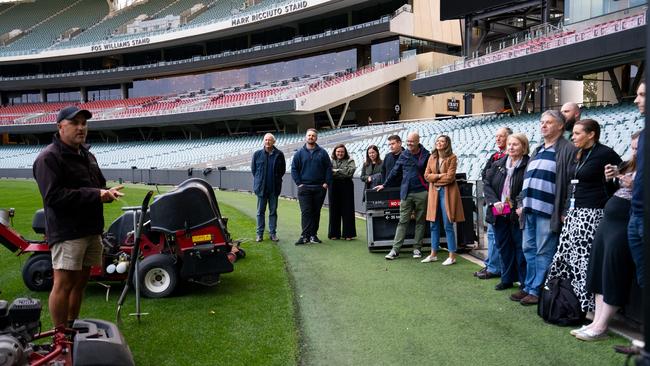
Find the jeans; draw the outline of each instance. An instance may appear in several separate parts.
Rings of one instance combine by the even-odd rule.
[[[494,225],[495,237],[495,246],[494,250],[499,252],[503,265],[501,275],[501,282],[505,284],[511,284],[518,281],[521,285],[525,283],[526,269],[526,261],[524,257],[522,246],[522,231],[519,227],[519,222],[511,222],[508,217],[498,216]]]
[[[442,218],[444,228],[446,235],[448,252],[455,253],[457,249],[455,232],[453,223],[449,221],[445,207],[445,189],[443,188],[437,191],[438,197],[438,211],[436,215],[437,218]],[[431,241],[432,251],[438,251],[439,249],[440,234],[439,229],[439,221],[430,222]]]
[[[427,201],[427,191],[421,192],[409,193],[405,199],[400,203],[400,218],[396,229],[393,247],[391,248],[396,252],[398,252],[403,244],[406,234],[406,230],[411,217],[411,213],[414,212],[415,216],[415,228],[414,239],[415,241],[414,248],[419,250],[421,248],[425,233]]]
[[[308,239],[312,236],[316,236],[319,228],[321,209],[327,192],[328,191],[321,186],[311,186],[303,185],[302,187],[298,187],[298,198],[301,211],[301,223],[302,231],[301,236]]]
[[[526,214],[525,226],[522,234],[523,238],[522,243],[524,255],[527,263],[526,268],[526,276],[523,290],[527,293],[535,296],[539,296],[539,290],[545,279],[546,273],[551,263],[559,242],[559,234],[553,233],[550,229],[550,217],[546,217],[531,213]]]
[[[502,259],[499,253],[499,251],[495,245],[495,235],[494,226],[488,223],[487,226],[488,253],[487,258],[484,262],[486,268],[488,272],[498,275],[502,273]]]
[[[640,287],[644,289],[644,255],[643,232],[643,216],[631,215],[628,224],[628,243],[632,257],[636,267],[637,280]]]
[[[256,231],[258,236],[262,236],[265,228],[265,215],[267,203],[269,208],[269,232],[272,236],[276,234],[277,222],[277,217],[278,195],[271,195],[269,196],[257,196],[257,227]]]

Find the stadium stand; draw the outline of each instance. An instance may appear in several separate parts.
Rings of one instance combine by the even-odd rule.
[[[105,120],[140,117],[155,115],[210,110],[296,99],[327,88],[335,87],[340,84],[375,72],[379,72],[387,66],[398,62],[387,62],[374,64],[355,70],[341,70],[319,75],[305,75],[301,77],[295,77],[291,79],[237,86],[225,86],[208,90],[190,90],[180,94],[165,96],[142,97],[123,100],[89,102],[80,105],[87,108],[95,113],[94,120]],[[49,123],[54,120],[52,112],[70,103],[42,103],[0,108],[1,125],[20,124],[30,124]],[[19,113],[25,114],[16,118]],[[13,122],[9,117],[14,116]]]
[[[22,3],[8,7],[7,9],[2,11],[3,20],[0,24],[0,35],[16,29],[20,29],[24,31],[28,31],[59,12],[70,5],[70,2],[65,0],[49,0],[44,2]]]
[[[36,51],[50,46],[62,39],[62,34],[67,31],[73,28],[86,29],[102,19],[102,14],[106,13],[108,9],[106,2],[83,0],[77,0],[30,28],[29,33],[12,43],[6,47],[2,48],[2,52],[8,52],[22,50]],[[80,18],[78,14],[88,14]]]
[[[87,29],[78,36],[70,40],[69,42],[59,43],[57,47],[68,47],[105,40],[111,38],[115,33],[116,29],[142,14],[148,15],[153,14],[161,10],[173,3],[169,0],[149,0],[149,1],[130,7],[118,12],[114,15],[109,17],[108,11],[104,13],[103,19]]]
[[[422,78],[449,72],[461,70],[528,55],[555,48],[613,34],[622,31],[641,26],[646,25],[645,9],[628,16],[595,24],[579,30],[571,29],[559,29],[549,26],[546,31],[541,34],[536,34],[528,31],[518,35],[509,37],[503,41],[499,50],[493,52],[489,46],[488,52],[481,56],[461,60],[439,68],[425,70],[418,73],[416,78]],[[514,44],[507,46],[509,40]]]
[[[542,141],[538,126],[539,114],[512,116],[487,114],[460,118],[446,118],[435,120],[422,120],[403,123],[383,124],[329,131],[321,134],[320,142],[329,152],[338,143],[345,143],[350,154],[357,162],[356,176],[360,175],[361,167],[365,157],[365,149],[371,144],[378,145],[382,156],[387,153],[386,140],[389,135],[398,133],[404,140],[410,131],[419,131],[422,145],[428,148],[432,147],[437,136],[443,134],[450,135],[455,154],[459,157],[459,172],[466,172],[469,180],[480,180],[480,172],[487,158],[494,148],[493,137],[497,129],[507,126],[528,136],[533,147]],[[93,151],[102,167],[127,169],[133,166],[178,169],[196,166],[224,166],[236,170],[249,170],[250,154],[260,147],[260,136],[230,137],[185,140],[108,143],[93,143]],[[592,118],[600,122],[602,129],[601,141],[626,158],[630,153],[629,137],[633,132],[642,128],[642,122],[634,105],[628,103],[602,107],[584,108],[582,118]],[[0,168],[29,168],[42,146],[1,146],[0,151]],[[301,146],[305,137],[301,134],[276,134],[277,146],[284,150],[289,167],[295,149]]]

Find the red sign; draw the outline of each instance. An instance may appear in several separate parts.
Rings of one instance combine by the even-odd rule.
[[[388,200],[388,205],[390,208],[399,207],[400,205],[400,200]]]

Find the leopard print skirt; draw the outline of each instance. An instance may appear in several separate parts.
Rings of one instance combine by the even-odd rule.
[[[580,302],[583,311],[594,311],[594,301],[593,294],[586,291],[586,282],[590,253],[596,230],[603,216],[603,209],[583,208],[569,209],[569,211],[562,228],[558,248],[555,254],[547,277],[547,281],[554,278],[560,278],[569,279],[573,288],[574,293]]]

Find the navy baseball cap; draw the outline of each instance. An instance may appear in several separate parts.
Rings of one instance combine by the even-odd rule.
[[[63,120],[70,120],[74,119],[76,115],[80,113],[88,119],[92,118],[92,113],[89,111],[84,109],[80,109],[74,105],[61,109],[58,113],[56,122],[59,123]]]

